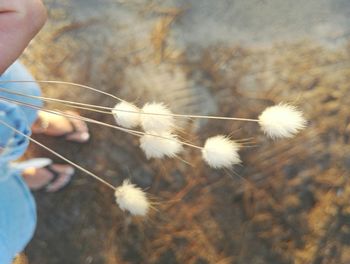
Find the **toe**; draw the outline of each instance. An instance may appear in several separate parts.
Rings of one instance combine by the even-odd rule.
[[[71,134],[66,137],[67,140],[74,141],[81,143],[84,143],[88,141],[90,137],[89,133],[85,132],[81,132],[77,131],[76,133]]]
[[[90,136],[87,125],[84,121],[72,118],[70,118],[70,120],[76,132],[68,135],[66,138],[67,138],[67,140],[77,141],[78,142],[83,143],[89,140]],[[68,114],[76,116],[78,116],[80,115],[75,112],[71,111],[67,111],[67,115]]]
[[[61,174],[55,181],[47,185],[45,189],[48,192],[55,192],[61,189],[67,185],[70,181],[72,177],[72,175],[66,174]]]
[[[63,164],[54,164],[50,166],[52,167],[51,168],[55,171],[60,174],[64,174],[73,175],[75,170],[74,169],[71,165]]]

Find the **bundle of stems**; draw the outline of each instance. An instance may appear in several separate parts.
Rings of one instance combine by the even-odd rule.
[[[148,102],[141,108],[114,95],[89,86],[69,82],[57,81],[35,81],[39,83],[68,85],[74,87],[79,87],[112,98],[118,102],[115,106],[111,107],[97,105],[41,96],[29,95],[1,88],[1,83],[12,82],[24,84],[34,82],[24,80],[0,81],[0,92],[27,98],[36,99],[46,102],[52,102],[75,108],[109,115],[113,115],[117,124],[110,124],[86,117],[73,115],[59,110],[52,110],[19,100],[11,99],[5,96],[0,96],[0,100],[72,119],[78,119],[86,122],[108,127],[138,137],[140,141],[140,147],[148,159],[161,159],[166,157],[182,159],[178,155],[187,147],[199,150],[205,163],[215,169],[229,169],[242,162],[238,153],[241,148],[246,146],[250,139],[234,140],[230,136],[216,135],[205,140],[204,144],[199,146],[181,139],[176,134],[177,129],[176,122],[178,118],[195,119],[212,119],[226,121],[255,122],[267,136],[273,139],[293,137],[307,125],[302,112],[292,105],[281,103],[267,108],[255,119],[240,117],[213,116],[189,114],[182,114],[172,113],[168,106],[160,102]],[[1,120],[0,124],[5,126],[43,148],[112,189],[115,193],[116,201],[120,208],[127,211],[134,215],[146,215],[152,206],[145,192],[128,181],[124,181],[121,186],[116,187],[104,180],[99,176],[68,159],[41,143],[22,133]]]

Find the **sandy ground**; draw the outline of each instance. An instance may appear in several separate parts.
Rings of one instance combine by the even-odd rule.
[[[256,148],[244,148],[241,153],[244,167],[236,167],[235,173],[211,170],[202,163],[198,152],[189,149],[181,156],[192,163],[193,168],[178,160],[148,161],[138,148],[137,139],[114,130],[91,125],[92,141],[82,146],[55,139],[37,138],[56,150],[116,185],[128,178],[147,190],[159,203],[156,210],[146,219],[134,219],[122,212],[115,206],[112,192],[80,172],[68,188],[57,194],[36,193],[39,220],[37,232],[26,253],[32,264],[130,263],[350,263],[350,209],[349,205],[350,187],[348,180],[350,168],[349,143],[350,131],[348,110],[349,100],[350,57],[348,40],[350,3],[344,0],[279,1],[275,0],[225,1],[150,1],[132,0],[128,1],[94,0],[57,1],[48,0],[49,22],[21,58],[38,79],[72,81],[93,86],[139,104],[154,100],[167,102],[175,113],[219,114],[227,116],[256,117],[266,106],[283,101],[291,102],[300,106],[310,122],[308,128],[295,139],[274,142],[266,139],[255,125],[233,122],[182,122],[183,135],[199,145],[208,137],[219,133],[232,134],[236,138],[252,137]],[[116,102],[110,98],[80,89],[59,85],[43,85],[43,93],[48,96],[113,107]],[[81,111],[83,115],[113,124],[113,118],[100,114]],[[40,156],[48,154],[32,145],[28,156]],[[47,105],[49,107],[62,109],[61,105]]]

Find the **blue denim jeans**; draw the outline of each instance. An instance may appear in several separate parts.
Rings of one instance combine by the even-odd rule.
[[[11,162],[20,157],[26,150],[29,142],[27,138],[5,126],[2,121],[26,135],[30,135],[30,128],[37,116],[37,111],[24,106],[19,106],[14,103],[6,102],[2,97],[13,99],[41,107],[42,103],[40,100],[27,98],[16,95],[10,95],[0,90],[0,194],[0,264],[7,264],[11,263],[16,254],[22,251],[33,236],[36,224],[36,211],[35,202],[31,193],[21,176],[21,172],[11,166]],[[28,72],[19,62],[15,62],[4,74],[0,76],[0,81],[13,80],[34,80]],[[0,83],[0,88],[29,95],[40,95],[40,90],[37,84],[33,83]]]

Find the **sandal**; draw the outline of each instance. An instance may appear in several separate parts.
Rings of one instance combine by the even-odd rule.
[[[47,192],[56,192],[63,189],[68,186],[74,173],[74,169],[70,168],[67,172],[67,170],[57,168],[58,164],[52,164],[52,160],[45,158],[36,158],[30,160],[12,164],[13,167],[18,170],[23,172],[28,169],[43,169],[48,171],[52,176],[52,178],[44,183],[45,184],[40,184],[35,187],[30,187],[32,191],[41,191],[43,190]],[[26,176],[24,172],[23,177],[24,179],[29,186],[31,185],[34,186],[33,181],[35,181],[35,175],[32,173]],[[32,183],[29,182],[32,181]]]
[[[67,118],[72,128],[72,131],[64,134],[62,136],[60,136],[69,141],[72,141],[80,143],[84,143],[88,141],[90,137],[86,123],[82,122],[80,120],[72,118]],[[79,116],[79,114],[73,111],[66,111],[65,113],[69,114],[73,116]],[[80,134],[80,139],[79,137],[75,137],[76,134]]]
[[[57,192],[62,190],[66,188],[71,182],[72,177],[74,173],[74,171],[73,171],[69,174],[65,174],[57,172],[59,171],[54,170],[52,166],[50,165],[49,165],[42,168],[48,170],[53,176],[53,178],[38,191],[44,190],[46,192]],[[61,182],[58,187],[54,187],[60,180]]]
[[[72,131],[67,132],[59,135],[53,135],[48,133],[47,131],[50,125],[50,122],[39,117],[34,125],[38,127],[32,132],[39,134],[47,134],[45,135],[56,137],[63,138],[66,140],[80,143],[84,143],[88,141],[90,137],[86,123],[78,119],[72,118],[67,117],[63,116],[69,123],[71,127]],[[72,111],[65,111],[66,114],[79,117],[79,113]]]

